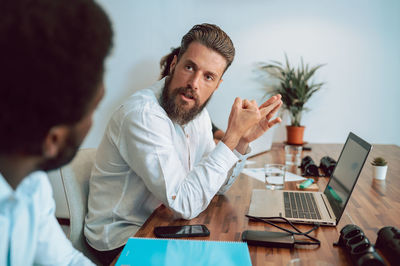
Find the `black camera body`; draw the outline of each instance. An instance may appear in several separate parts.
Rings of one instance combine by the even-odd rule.
[[[325,174],[326,177],[331,177],[332,174],[336,166],[336,161],[330,157],[329,156],[325,156],[321,158],[320,163],[320,167]]]
[[[325,175],[323,176],[327,177],[331,177],[332,174],[336,166],[337,162],[333,159],[331,157],[327,156],[322,157],[320,161],[320,166],[318,167],[310,156],[307,156],[302,159],[300,167],[303,173],[302,175],[305,176],[310,176],[317,177],[321,176],[319,172],[319,168],[323,171]]]
[[[399,262],[395,260],[398,260],[400,257],[400,230],[392,226],[382,227],[378,232],[378,236],[375,244],[375,248],[379,249],[388,261],[393,265],[397,264]]]
[[[310,156],[307,156],[302,159],[300,167],[301,168],[303,172],[303,176],[311,176],[318,177],[319,175],[318,167],[315,164],[313,160]]]
[[[350,224],[344,226],[340,232],[340,236],[338,241],[336,245],[343,247],[347,250],[352,260],[354,265],[364,266],[371,265],[385,265],[384,261],[380,255],[376,251],[374,247],[364,233],[361,228],[356,225]]]

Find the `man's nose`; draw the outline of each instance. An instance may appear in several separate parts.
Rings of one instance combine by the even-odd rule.
[[[192,89],[197,90],[199,89],[199,87],[201,80],[201,73],[199,72],[195,72],[192,76],[190,80],[189,79],[189,84]]]

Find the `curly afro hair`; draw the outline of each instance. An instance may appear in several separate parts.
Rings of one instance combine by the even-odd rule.
[[[96,94],[103,79],[104,61],[112,47],[112,31],[111,22],[101,7],[92,0],[75,0],[71,1],[55,0],[0,0],[0,37],[0,103],[0,154],[21,152],[32,154],[40,154],[43,140],[51,128],[58,125],[73,125],[82,119],[88,110],[88,105]]]

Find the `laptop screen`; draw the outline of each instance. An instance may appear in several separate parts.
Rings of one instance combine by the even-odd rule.
[[[339,157],[337,164],[325,189],[324,193],[328,199],[338,222],[342,215],[362,169],[371,148],[371,145],[354,134],[350,132],[345,144]]]

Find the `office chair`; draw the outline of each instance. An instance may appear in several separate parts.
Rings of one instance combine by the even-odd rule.
[[[56,203],[56,217],[60,220],[70,219],[70,224],[69,229],[66,234],[72,243],[72,245],[95,263],[98,264],[98,261],[88,248],[83,231],[84,221],[87,211],[87,206],[89,181],[91,170],[95,159],[96,149],[80,149],[71,163],[59,169],[49,172],[48,175],[53,188],[54,196]],[[65,233],[65,228],[63,228]]]

